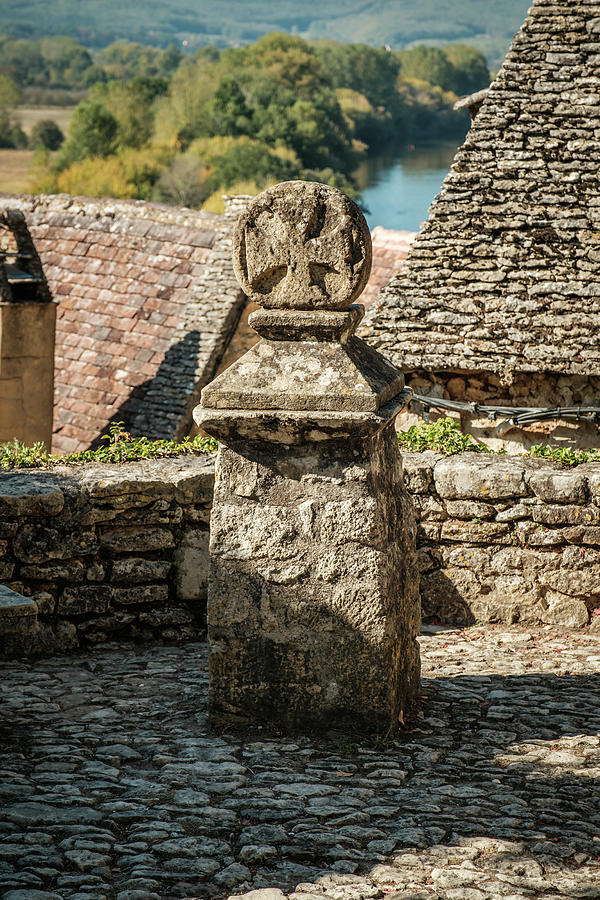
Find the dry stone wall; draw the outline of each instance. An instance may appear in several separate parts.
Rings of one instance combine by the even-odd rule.
[[[37,473],[13,472],[0,475],[0,583],[36,600],[38,623],[24,635],[6,634],[0,638],[0,652],[11,655],[50,654],[116,638],[177,640],[205,635],[208,564],[208,526],[214,483],[213,457],[185,458],[121,464],[82,466]],[[403,454],[406,483],[415,505],[423,616],[457,624],[483,622],[554,624],[600,631],[600,616],[592,615],[600,606],[600,464],[590,464],[569,470],[543,460],[487,454],[463,454],[449,458],[428,452]]]
[[[430,452],[404,455],[407,484],[417,510],[423,616],[461,624],[484,622],[550,624],[578,627],[590,626],[600,631],[600,617],[593,614],[600,606],[600,464],[587,464],[571,470],[534,458],[469,453],[447,458]]]
[[[123,464],[66,467],[38,473],[16,471],[0,475],[0,583],[35,600],[38,611],[37,624],[25,634],[7,634],[0,638],[0,648],[9,655],[54,653],[116,638],[194,639],[204,634],[208,559],[208,522],[212,500],[213,473],[211,457],[185,457]]]

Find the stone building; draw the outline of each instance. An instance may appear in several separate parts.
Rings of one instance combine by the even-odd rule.
[[[111,421],[123,421],[132,434],[148,434],[156,438],[180,437],[190,432],[192,407],[197,403],[200,389],[214,376],[246,302],[231,269],[230,230],[239,212],[234,201],[225,216],[140,202],[54,196],[0,195],[0,205],[23,212],[57,306],[55,362],[54,429],[52,448],[56,453],[85,449],[96,441]]]
[[[600,163],[600,9],[596,0],[535,0],[521,31],[517,35],[498,76],[486,94],[469,133],[431,209],[429,219],[413,245],[408,264],[384,290],[362,334],[409,374],[408,381],[419,393],[461,401],[524,407],[600,405],[600,195],[598,174]],[[555,420],[508,436],[528,445],[543,437],[582,444],[598,442],[596,424],[581,425]],[[491,423],[465,413],[462,423],[488,440],[498,432]]]

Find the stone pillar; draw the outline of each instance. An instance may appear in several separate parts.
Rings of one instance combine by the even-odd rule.
[[[288,731],[327,726],[347,726],[364,731],[394,727],[419,686],[420,665],[417,636],[420,617],[412,504],[403,487],[402,464],[392,421],[410,397],[401,373],[353,334],[365,311],[354,303],[368,280],[371,261],[370,235],[361,210],[339,191],[323,185],[293,182],[278,185],[255,198],[239,220],[234,239],[234,267],[245,294],[262,307],[249,318],[262,340],[208,386],[194,415],[199,426],[221,442],[217,460],[215,491],[211,520],[209,602],[210,715],[214,724],[263,723]]]

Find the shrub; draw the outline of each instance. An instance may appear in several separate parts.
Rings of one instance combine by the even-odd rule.
[[[60,128],[54,120],[50,119],[45,119],[40,121],[33,127],[29,140],[29,148],[34,149],[43,148],[52,151],[58,150],[64,141],[64,135]]]

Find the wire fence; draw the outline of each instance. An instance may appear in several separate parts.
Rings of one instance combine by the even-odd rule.
[[[563,407],[559,406],[551,407],[521,407],[499,406],[449,400],[414,393],[411,401],[421,404],[427,414],[430,409],[436,409],[461,413],[467,412],[473,415],[483,416],[492,421],[502,420],[498,428],[499,433],[512,427],[522,426],[555,419],[596,424],[600,425],[600,406],[591,405]]]

